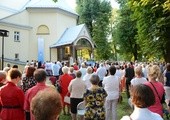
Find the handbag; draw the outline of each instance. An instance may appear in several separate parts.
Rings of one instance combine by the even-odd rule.
[[[56,83],[56,88],[59,93],[63,92],[62,91],[62,89],[59,83]]]
[[[150,82],[157,94],[161,103],[161,104],[165,103],[165,93],[163,94],[162,99],[160,97],[156,89],[152,83]]]
[[[56,81],[56,88],[59,93],[63,92],[62,91],[62,88],[60,84],[61,83],[60,76],[58,81]]]
[[[70,97],[66,95],[64,98],[64,102],[68,104],[70,104]]]
[[[124,98],[120,95],[119,94],[118,103],[122,103],[123,99]]]

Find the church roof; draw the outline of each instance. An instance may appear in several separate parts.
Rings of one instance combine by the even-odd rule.
[[[50,46],[52,49],[52,47],[56,47],[66,45],[72,44],[77,38],[79,34],[85,25],[86,24],[82,24],[77,26],[71,27],[66,29],[65,31],[56,43]]]
[[[58,0],[56,3],[52,0],[11,0],[13,1],[9,0],[3,0],[2,2],[1,0],[0,7],[0,19],[3,19],[4,18],[20,12],[21,11],[27,8],[54,8],[63,10],[69,13],[71,13],[77,15],[78,15],[70,6],[66,4],[65,0]]]
[[[15,14],[21,11],[29,1],[30,0],[4,0],[0,2],[0,19],[4,18],[11,15]]]
[[[27,8],[56,8],[61,9],[65,11],[69,12],[73,14],[78,15],[75,11],[71,8],[70,7],[65,1],[66,0],[58,0],[56,3],[52,0],[34,0],[30,1],[26,7]]]

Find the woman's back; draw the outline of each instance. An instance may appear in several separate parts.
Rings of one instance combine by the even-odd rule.
[[[19,120],[24,120],[24,112],[23,108],[24,100],[24,95],[23,91],[19,88],[13,83],[12,82],[8,82],[7,85],[3,86],[0,90],[0,99],[1,99],[0,103],[2,107],[1,114],[0,113],[0,118],[3,120],[10,120],[14,119]]]
[[[88,119],[93,119],[104,120],[105,118],[105,112],[104,105],[105,99],[107,95],[106,91],[102,88],[98,87],[97,89],[92,89],[88,90],[87,88],[85,95],[84,93],[84,98],[86,102],[85,109],[86,107],[85,118]]]
[[[152,82],[152,84],[150,82],[146,82],[145,85],[149,86],[152,90],[154,92],[155,98],[155,104],[149,107],[148,109],[152,111],[153,112],[157,113],[162,116],[163,116],[163,110],[162,105],[160,101],[160,100],[162,97],[164,93],[164,91],[163,84],[159,82]],[[153,84],[153,86],[151,85]],[[156,88],[156,92],[155,90]]]

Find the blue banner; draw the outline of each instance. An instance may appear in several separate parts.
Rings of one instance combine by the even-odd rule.
[[[38,62],[42,61],[41,62],[42,64],[44,61],[44,39],[40,37],[38,39]]]

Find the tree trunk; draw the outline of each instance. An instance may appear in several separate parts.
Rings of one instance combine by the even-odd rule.
[[[166,51],[165,49],[166,52],[164,56],[165,62],[170,63],[170,38],[166,45],[166,49],[165,47]]]
[[[134,61],[138,60],[138,53],[137,44],[135,44],[133,53],[134,59]]]
[[[165,50],[165,55],[164,56],[165,62],[170,63],[170,38],[169,34],[170,28],[168,27],[166,27],[166,33],[164,35],[166,39]]]

